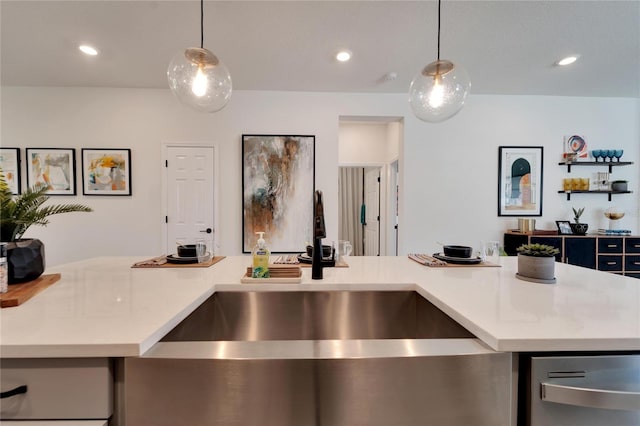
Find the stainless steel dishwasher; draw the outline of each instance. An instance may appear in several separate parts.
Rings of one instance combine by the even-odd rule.
[[[429,426],[503,426],[515,424],[516,394],[513,377],[513,354],[493,351],[415,291],[284,291],[266,292],[217,292],[142,357],[125,359],[124,387],[126,424],[137,426],[207,425],[212,426]]]
[[[640,354],[626,354],[624,355],[568,356],[534,356],[530,358],[530,371],[528,387],[528,426],[547,426],[551,425],[574,426],[640,426]]]

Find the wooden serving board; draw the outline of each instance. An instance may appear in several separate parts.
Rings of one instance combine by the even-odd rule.
[[[204,268],[209,267],[219,262],[225,258],[225,256],[216,256],[212,257],[209,261],[200,263],[178,264],[170,263],[166,261],[166,256],[162,256],[150,259],[139,262],[132,265],[131,268]]]
[[[19,284],[13,284],[9,285],[8,293],[0,293],[0,308],[14,307],[22,304],[49,286],[60,280],[61,276],[60,272],[55,274],[50,274],[42,275],[35,280]]]
[[[302,271],[299,266],[269,265],[269,271],[271,276],[268,278],[252,278],[252,267],[247,267],[246,273],[241,279],[241,283],[301,283],[302,279]]]

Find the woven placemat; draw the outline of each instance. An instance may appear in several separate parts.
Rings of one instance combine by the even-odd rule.
[[[296,265],[302,267],[310,267],[313,265],[310,263],[301,262],[298,257],[298,254],[292,254],[288,255],[271,255],[273,264],[280,265]],[[340,260],[333,265],[323,265],[323,267],[337,267],[348,268],[349,266],[344,260]]]
[[[423,265],[431,267],[493,267],[501,267],[501,265],[486,261],[483,261],[479,263],[471,264],[460,264],[448,263],[444,261],[437,259],[432,256],[427,255],[423,254],[409,254],[408,257],[412,260]]]
[[[130,268],[204,268],[209,267],[219,262],[225,258],[225,256],[216,256],[212,257],[209,261],[200,263],[182,264],[178,264],[170,263],[166,261],[166,255],[157,257],[134,263]]]

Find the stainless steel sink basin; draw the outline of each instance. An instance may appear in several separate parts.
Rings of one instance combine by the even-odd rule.
[[[474,336],[414,291],[327,291],[305,292],[220,292],[213,295],[163,339],[163,341],[237,341],[363,339],[422,339],[445,338],[469,338]]]
[[[512,354],[493,351],[415,291],[301,291],[253,292],[217,292],[141,357],[124,358],[124,400],[125,424],[140,426],[173,426],[179,424],[194,426],[422,426],[426,425],[477,426],[515,425]]]

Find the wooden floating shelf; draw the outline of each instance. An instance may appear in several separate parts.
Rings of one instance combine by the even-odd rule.
[[[568,162],[558,162],[559,165],[566,165],[569,174],[572,166],[607,166],[610,174],[612,172],[612,168],[618,166],[625,166],[635,164],[632,162],[626,162],[622,161],[608,162],[584,161]]]
[[[611,201],[613,193],[614,194],[628,194],[633,192],[631,191],[604,191],[582,190],[573,190],[567,191],[563,190],[559,190],[558,193],[565,193],[567,196],[567,200],[570,200],[571,194],[587,193],[596,194],[608,194],[608,201]]]

